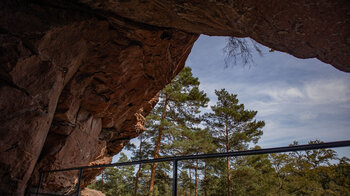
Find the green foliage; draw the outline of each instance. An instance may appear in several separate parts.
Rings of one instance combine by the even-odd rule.
[[[190,127],[192,123],[200,123],[200,119],[197,117],[200,112],[200,108],[206,107],[209,100],[206,95],[203,91],[199,90],[199,83],[198,78],[193,77],[191,68],[185,67],[174,80],[161,91],[160,96],[160,100],[155,109],[153,115],[151,119],[156,120],[160,120],[162,111],[164,110],[164,102],[168,101],[167,102],[166,113],[166,121],[162,123],[167,127],[176,125],[181,126],[179,125]]]
[[[148,131],[152,133],[149,138],[152,142],[154,151],[152,153],[154,158],[161,156],[166,156],[170,154],[187,153],[182,150],[189,148],[186,147],[176,148],[184,145],[181,138],[185,137],[183,134],[191,135],[191,130],[195,124],[200,124],[199,112],[200,114],[200,108],[205,107],[209,100],[204,92],[199,90],[199,83],[198,78],[193,77],[191,69],[187,67],[185,67],[174,80],[161,91],[160,96],[160,101],[147,119],[146,127]],[[158,189],[154,189],[153,195],[157,195],[157,191],[165,195],[166,186],[161,186],[157,180],[159,178],[159,168],[155,163],[151,173],[150,188],[150,193],[152,194],[151,188],[153,185],[153,180],[156,188]],[[153,178],[155,169],[157,166],[157,174],[156,179]],[[162,175],[161,179],[167,178],[166,175]],[[180,145],[174,141],[179,141]],[[164,187],[164,190],[160,188]]]
[[[232,178],[232,194],[237,195],[333,195],[337,196],[350,195],[350,159],[344,157],[339,160],[333,150],[327,149],[322,149],[303,152],[295,152],[279,154],[247,156],[238,158],[232,166],[231,174]],[[101,190],[107,195],[132,195],[133,187],[133,168],[123,167],[106,169],[105,172],[103,190],[101,184],[101,178],[88,187]],[[204,160],[205,165],[202,169],[202,177],[200,181],[199,195],[204,195],[204,191],[209,195],[215,195],[217,196],[226,195],[224,188],[227,185],[225,176],[220,174],[219,171],[225,171],[225,161],[217,159]],[[171,195],[171,178],[169,177],[170,167],[167,168],[165,173],[163,169],[157,169],[157,179],[155,185],[154,195]],[[178,182],[179,195],[189,195],[191,189],[194,196],[194,177],[192,171],[192,179],[189,178],[188,168],[182,167],[179,172],[179,184]],[[128,161],[124,154],[119,161]],[[140,195],[143,195],[147,189],[140,189]],[[166,167],[159,164],[159,168]],[[310,141],[312,143],[321,141]],[[320,163],[319,159],[324,160]],[[146,184],[140,186],[148,186]]]
[[[131,159],[121,152],[119,162],[154,158],[156,143],[160,142],[159,157],[170,156],[200,154],[251,149],[250,144],[256,144],[262,135],[262,129],[265,125],[264,121],[255,120],[257,111],[245,109],[244,104],[240,103],[236,95],[228,92],[224,89],[215,91],[218,99],[217,104],[211,107],[211,112],[201,116],[201,110],[206,107],[209,100],[204,92],[200,90],[198,78],[193,77],[190,68],[185,68],[160,94],[160,100],[150,115],[146,117],[146,131],[141,134],[137,140],[141,143],[137,146],[130,144],[126,148],[132,153]],[[278,154],[249,156],[226,159],[214,159],[183,161],[179,162],[179,174],[178,189],[179,195],[195,195],[196,190],[200,196],[205,195],[223,196],[228,195],[227,188],[229,184],[232,195],[337,195],[350,195],[350,161],[347,157],[339,159],[334,151],[329,149],[321,149],[302,152],[295,152]],[[136,189],[136,195],[149,195],[149,190],[152,167],[151,163],[133,166],[125,166],[105,169],[104,174],[88,187],[103,191],[107,196],[125,196],[134,195]],[[163,162],[157,165],[155,174],[153,196],[171,195],[172,187],[172,168],[170,163]],[[309,143],[320,143],[321,141],[316,140]],[[161,141],[157,140],[161,131]],[[232,176],[229,182],[227,176]],[[295,141],[292,145],[298,145]],[[260,147],[255,145],[255,149]]]
[[[107,195],[105,196],[117,196],[115,195],[131,196],[133,193],[134,170],[134,166],[123,166],[119,167],[113,167],[105,169],[104,171],[103,180],[102,177],[93,183],[90,187],[90,188],[94,188],[101,191]],[[121,153],[120,158],[118,162],[126,162],[130,161],[127,156],[123,153]]]
[[[271,157],[272,163],[276,171],[276,175],[279,184],[277,192],[280,194],[297,195],[350,195],[349,167],[349,161],[345,158],[340,159],[339,164],[330,164],[338,159],[335,152],[330,149],[321,149],[319,150],[311,150],[303,152],[294,152],[286,154],[272,154]],[[310,143],[318,143],[322,142],[317,140],[315,141],[310,141]],[[295,142],[291,145],[296,145],[299,143]]]
[[[231,94],[224,89],[219,90],[214,90],[218,100],[215,106],[210,106],[213,112],[205,114],[205,119],[208,126],[214,138],[219,151],[222,152],[227,152],[235,150],[242,150],[247,149],[249,142],[257,143],[262,134],[263,133],[261,129],[265,125],[264,121],[256,121],[254,118],[258,111],[251,111],[245,109],[244,104],[240,104],[236,94]],[[228,157],[226,160],[226,170],[222,170],[222,175],[226,175],[227,178],[226,183],[222,182],[227,188],[228,195],[231,195],[232,186],[231,185],[231,168],[230,163],[233,161]]]
[[[232,192],[236,195],[275,195],[276,180],[274,167],[273,168],[270,160],[267,155],[256,155],[244,157],[237,159],[233,166],[235,168],[231,171],[232,181]],[[256,150],[260,147],[255,147]]]
[[[228,146],[228,151],[237,150],[242,150],[246,149],[249,142],[257,143],[257,142],[263,133],[261,129],[265,125],[264,121],[257,121],[253,118],[257,115],[257,111],[245,110],[244,104],[240,104],[236,94],[231,94],[224,89],[219,90],[221,91],[215,90],[218,100],[217,105],[211,106],[212,112],[205,115],[207,123],[212,133],[216,140],[218,146],[221,151],[227,151],[227,144]]]

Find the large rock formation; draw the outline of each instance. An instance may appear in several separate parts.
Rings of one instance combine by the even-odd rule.
[[[350,53],[349,49],[350,45],[350,2],[346,0],[296,0],[292,1],[284,0],[266,0],[262,1],[250,0],[193,0],[189,1],[169,0],[135,1],[137,0],[123,1],[81,0],[79,1],[96,10],[108,11],[136,21],[156,26],[174,28],[199,34],[242,37],[250,37],[262,44],[277,50],[287,52],[299,58],[317,58],[326,63],[328,63],[343,71],[350,72]]]
[[[4,59],[2,63],[2,82],[0,94],[1,104],[1,152],[0,157],[1,171],[1,191],[22,194],[35,166],[39,169],[52,169],[110,162],[112,156],[121,150],[125,142],[138,135],[143,129],[144,116],[150,111],[156,102],[155,96],[182,68],[194,42],[198,36],[180,31],[139,24],[113,17],[98,15],[49,6],[32,4],[22,5],[11,4],[2,10],[1,18],[2,36],[1,43]],[[61,173],[53,175],[45,176],[43,187],[52,190],[69,191],[73,186],[76,179],[71,178],[74,173]],[[88,176],[95,176],[91,172],[99,172],[93,170],[84,172],[84,179],[89,180]]]
[[[150,112],[157,100],[156,95],[182,68],[194,42],[200,34],[250,37],[261,43],[277,50],[284,51],[301,58],[317,57],[341,70],[350,72],[350,7],[347,1],[265,1],[174,1],[108,1],[92,0],[70,1],[16,1],[6,0],[0,2],[0,182],[0,193],[8,195],[23,195],[28,185],[28,190],[36,185],[38,178],[38,171],[87,165],[109,163],[112,156],[120,151],[125,143],[143,131],[144,117]],[[76,182],[77,172],[64,172],[44,176],[43,186],[44,190],[65,193],[72,191]],[[100,170],[86,170],[83,174],[83,186],[89,183]]]

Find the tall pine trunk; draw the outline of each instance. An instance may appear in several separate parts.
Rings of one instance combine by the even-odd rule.
[[[228,196],[231,196],[231,188],[230,173],[230,160],[228,156],[227,158],[227,185],[228,183],[227,190]],[[228,124],[226,120],[225,126],[226,132],[226,152],[229,152],[229,136],[228,132],[229,132],[228,128]]]
[[[198,196],[198,180],[197,176],[198,166],[198,159],[196,160],[195,175],[195,196]]]
[[[140,162],[138,170],[136,174],[135,184],[134,191],[134,196],[138,195],[137,194],[138,184],[139,178],[141,171],[142,165]],[[142,160],[142,141],[143,143],[142,138],[142,133],[140,136],[140,146],[139,148],[140,160]]]
[[[164,106],[161,119],[161,124],[158,131],[158,136],[155,147],[154,158],[155,159],[159,157],[159,153],[161,141],[163,129],[164,129],[163,124],[166,116],[166,112],[168,103],[168,96],[166,93],[165,98]],[[157,163],[156,162],[152,164],[151,177],[150,181],[150,185],[149,189],[150,195],[153,195],[154,184],[156,168],[157,167]]]

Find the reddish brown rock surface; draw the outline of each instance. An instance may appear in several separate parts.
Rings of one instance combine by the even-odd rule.
[[[83,191],[82,189],[81,196],[105,196],[105,194],[104,194],[100,191],[93,190],[91,189],[85,188]]]
[[[330,64],[343,71],[350,72],[350,2],[347,0],[296,0],[292,1],[286,0],[266,0],[262,1],[250,0],[195,0],[187,1],[171,0],[133,1],[78,0],[81,2],[97,10],[106,10],[136,21],[157,26],[180,29],[189,32],[201,34],[225,36],[250,37],[262,44],[277,50],[287,52],[299,58],[309,58],[316,57],[322,61]]]
[[[8,18],[1,18],[2,36],[1,43],[3,54],[1,69],[2,80],[0,92],[1,104],[1,137],[0,172],[2,180],[0,187],[1,192],[14,192],[14,194],[22,194],[35,166],[36,170],[45,169],[54,169],[110,162],[112,156],[121,150],[125,142],[138,135],[143,129],[144,116],[151,110],[156,101],[155,96],[182,68],[194,42],[199,36],[175,30],[165,29],[129,22],[113,17],[86,15],[77,11],[71,14],[68,9],[53,8],[42,5],[27,5],[21,9],[20,5],[14,4],[2,10],[2,14]],[[43,188],[65,192],[71,190],[77,178],[71,178],[74,173],[69,173],[44,176]],[[85,171],[83,184],[87,184],[99,171]],[[38,175],[34,175],[31,182],[35,185]]]
[[[350,71],[350,28],[349,21],[350,7],[348,1],[262,1],[207,1],[144,1],[140,3],[133,1],[123,1],[117,2],[93,0],[81,0],[80,4],[69,1],[6,1],[0,1],[0,185],[0,193],[7,195],[23,195],[28,185],[28,191],[38,183],[38,170],[55,169],[107,163],[111,162],[111,157],[122,149],[125,143],[142,132],[144,119],[156,103],[156,95],[182,68],[194,42],[200,33],[212,35],[248,36],[263,44],[275,49],[287,52],[301,58],[316,57],[344,71]],[[77,171],[45,175],[43,179],[43,190],[64,193],[71,192],[77,181]],[[101,170],[86,170],[83,174],[82,187],[86,186]]]

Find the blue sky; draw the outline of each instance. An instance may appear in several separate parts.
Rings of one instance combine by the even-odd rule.
[[[211,37],[202,35],[196,42],[185,65],[192,68],[193,75],[198,77],[201,83],[200,88],[206,92],[211,101],[208,105],[213,105],[217,102],[214,90],[224,88],[231,93],[238,94],[238,99],[244,104],[247,109],[259,111],[256,118],[265,121],[266,125],[263,129],[264,133],[258,144],[264,148],[286,146],[297,140],[301,144],[305,144],[309,141],[317,139],[326,141],[350,140],[350,73],[342,72],[316,59],[298,59],[288,54],[276,51],[270,53],[268,48],[260,45],[263,52],[263,56],[253,53],[253,64],[244,66],[239,64],[225,68],[225,56],[223,50],[227,42],[227,37]],[[340,156],[350,157],[350,147],[336,149]],[[132,142],[138,145],[138,140],[133,138]],[[113,162],[117,161],[119,156],[115,156]],[[211,111],[208,106],[207,112]],[[129,155],[129,152],[122,151]]]
[[[201,89],[205,91],[211,100],[210,105],[215,104],[216,100],[214,90],[224,88],[230,92],[238,95],[238,99],[249,109],[258,111],[257,119],[265,121],[264,134],[258,144],[263,147],[270,147],[285,146],[296,140],[303,144],[311,140],[318,139],[324,141],[350,140],[350,74],[338,70],[316,59],[299,59],[288,54],[276,51],[270,53],[268,48],[260,45],[264,55],[262,57],[254,52],[253,57],[254,64],[242,66],[238,60],[237,65],[232,65],[225,69],[225,56],[223,50],[227,42],[227,38],[219,37],[199,36],[185,65],[192,68],[194,75],[200,79]],[[350,148],[338,148],[339,155],[350,157]]]

